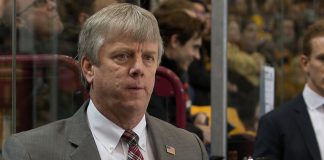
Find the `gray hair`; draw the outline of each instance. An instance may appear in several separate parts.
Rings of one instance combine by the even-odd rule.
[[[98,53],[101,46],[106,42],[114,42],[123,38],[128,38],[135,41],[142,42],[151,41],[155,41],[159,43],[158,52],[158,63],[160,63],[163,52],[163,43],[161,38],[157,21],[153,14],[146,10],[138,6],[126,3],[116,3],[108,6],[102,9],[90,17],[85,23],[80,33],[78,47],[78,58],[79,62],[84,57],[88,58],[90,62],[94,65],[99,65]],[[82,74],[80,79],[87,89],[89,89],[89,85]]]

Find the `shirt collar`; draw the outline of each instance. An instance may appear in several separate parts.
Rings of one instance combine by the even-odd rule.
[[[146,132],[147,134],[146,129],[146,123],[145,114],[137,126],[135,126],[132,130],[139,136],[139,140],[138,144],[142,150],[143,149],[145,152],[146,150],[146,143],[147,145],[146,140],[147,139],[146,136],[147,138]]]
[[[93,135],[100,141],[101,141],[105,148],[112,148],[111,152],[112,151],[115,150],[118,144],[121,137],[125,130],[114,123],[101,114],[94,105],[91,99],[90,101],[87,109],[87,113],[89,125]],[[141,148],[145,151],[146,151],[146,123],[145,114],[139,123],[139,124],[132,129],[139,137],[139,141],[138,143]]]
[[[306,84],[303,91],[303,96],[305,100],[306,104],[308,107],[308,108],[312,110],[322,106],[324,103],[324,97],[321,96],[315,92]]]

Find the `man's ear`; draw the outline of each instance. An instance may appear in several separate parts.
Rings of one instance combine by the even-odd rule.
[[[176,48],[179,44],[178,35],[177,34],[173,34],[171,37],[170,41],[170,45],[172,48]]]
[[[93,82],[94,74],[94,66],[90,61],[88,58],[84,57],[81,60],[81,71],[84,77],[89,84],[91,84]]]
[[[81,12],[78,17],[78,21],[80,26],[82,27],[86,21],[90,16],[90,15],[84,12]]]
[[[309,70],[308,67],[309,69],[309,65],[310,57],[307,56],[303,54],[300,56],[300,64],[303,71],[307,74]]]

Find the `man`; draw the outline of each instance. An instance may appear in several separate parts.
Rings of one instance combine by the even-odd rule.
[[[79,59],[82,71],[82,80],[90,94],[90,100],[85,103],[75,115],[68,119],[56,122],[37,129],[16,134],[6,141],[3,152],[4,160],[20,160],[24,159],[41,160],[57,160],[61,159],[82,160],[97,160],[101,159],[130,160],[135,157],[139,160],[164,160],[169,159],[184,160],[188,159],[197,160],[201,159],[208,160],[207,155],[202,143],[194,134],[174,127],[145,113],[154,85],[155,75],[163,50],[162,42],[159,32],[157,21],[151,13],[137,6],[124,3],[117,3],[102,9],[87,20],[81,31],[79,41]]]
[[[63,29],[63,25],[57,11],[57,3],[53,0],[17,0],[16,3],[17,9],[16,24],[18,36],[17,43],[17,52],[20,54],[29,54],[52,53],[56,53],[56,51],[52,49],[55,48],[57,37],[56,39],[57,34],[61,33]],[[6,28],[11,27],[11,22],[13,3],[12,1],[6,1],[4,7],[3,22]],[[1,46],[1,52],[11,52],[11,43],[8,44],[3,44],[6,46]],[[10,31],[7,36],[11,39]]]
[[[22,54],[57,54],[57,36],[63,29],[62,23],[57,11],[57,5],[55,0],[18,0],[14,1],[10,0],[4,0],[4,8],[3,17],[0,26],[0,54],[12,54],[12,48],[16,47],[16,51],[17,55]],[[73,110],[73,105],[68,106],[64,105],[68,100],[72,101],[72,96],[68,95],[69,93],[60,92],[59,94],[53,94],[57,92],[57,82],[52,74],[55,73],[57,66],[53,64],[53,67],[49,67],[45,69],[40,69],[36,63],[29,66],[32,73],[38,73],[32,78],[27,78],[28,80],[20,79],[29,90],[33,94],[25,95],[17,98],[22,102],[27,102],[23,104],[26,107],[32,107],[36,110],[35,119],[29,121],[35,121],[33,125],[37,125],[49,122],[52,118],[49,113],[50,109],[53,105],[43,105],[46,104],[55,104],[57,99],[59,99],[57,110],[64,108],[65,113],[56,116],[59,117],[66,114],[71,115],[73,114],[67,110]],[[12,30],[15,26],[17,33],[15,43],[12,43]],[[20,130],[22,119],[18,117],[17,122],[18,130]],[[12,15],[15,1],[16,7],[16,15]],[[16,25],[12,27],[12,18],[15,18]],[[21,70],[23,67],[17,63],[17,70]],[[51,100],[47,97],[58,97]],[[36,76],[44,73],[43,77]],[[21,110],[18,104],[18,110]]]
[[[59,52],[72,57],[76,57],[77,55],[77,47],[78,39],[81,28],[87,19],[88,18],[93,14],[103,8],[113,3],[125,2],[123,1],[125,0],[68,0],[64,1],[60,1],[60,5],[61,4],[59,9],[61,12],[62,17],[64,17],[63,21],[64,23],[64,29],[60,36],[59,44],[58,49],[59,47]]]
[[[260,121],[254,151],[254,157],[264,157],[268,159],[275,160],[322,160],[324,157],[324,129],[323,125],[324,119],[324,109],[323,105],[324,101],[324,27],[324,21],[319,21],[314,24],[306,31],[303,42],[303,53],[300,59],[301,65],[303,70],[306,74],[306,84],[302,93],[290,102],[262,117]]]
[[[211,37],[210,39],[211,33],[210,18],[210,14],[207,8],[207,3],[206,3],[202,0],[189,0],[192,2],[193,10],[196,14],[199,19],[204,23],[204,28],[202,34],[202,44],[200,50],[200,59],[195,59],[191,64],[188,70],[189,79],[190,85],[193,89],[194,95],[192,98],[192,104],[195,105],[201,106],[206,105],[204,106],[209,105],[211,104],[210,97],[210,88],[211,83],[210,82],[211,58]],[[201,78],[196,78],[199,77]]]
[[[154,14],[157,18],[160,29],[160,31],[164,44],[164,54],[162,58],[161,66],[163,66],[173,71],[180,79],[186,88],[185,92],[189,95],[188,92],[188,69],[193,60],[200,58],[199,50],[201,46],[202,40],[201,35],[203,28],[203,24],[196,16],[195,18],[195,13],[191,9],[192,5],[191,2],[185,1],[174,1],[170,0],[163,3],[155,10]],[[167,121],[175,125],[176,114],[175,116],[175,99],[167,99],[163,98],[153,95],[148,109],[148,112],[154,116]],[[202,140],[202,133],[194,131]],[[174,9],[172,6],[173,3],[178,3]],[[187,96],[187,102],[189,102],[189,96]],[[187,108],[191,104],[187,103]],[[166,104],[167,108],[166,106],[162,104]]]
[[[186,96],[187,118],[186,129],[198,135],[206,145],[210,143],[210,128],[206,125],[195,124],[194,121],[195,117],[191,117],[189,110],[191,106],[189,81],[188,72],[189,67],[193,60],[197,60],[200,59],[200,50],[202,43],[203,23],[197,16],[193,10],[191,2],[187,1],[166,1],[153,13],[157,18],[160,29],[160,32],[164,43],[165,51],[162,60],[161,65],[173,71],[180,79],[184,87],[187,98]],[[160,97],[153,95],[149,105],[148,112],[157,117],[175,125],[176,115],[175,99],[168,99],[164,97]],[[171,8],[173,3],[178,3],[175,8]],[[167,104],[166,108],[163,104]]]

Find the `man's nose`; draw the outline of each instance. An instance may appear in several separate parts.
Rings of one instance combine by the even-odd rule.
[[[134,58],[134,62],[133,62],[131,67],[129,73],[132,77],[140,77],[144,75],[143,68],[144,66],[142,57],[138,56],[137,56],[135,57]]]

